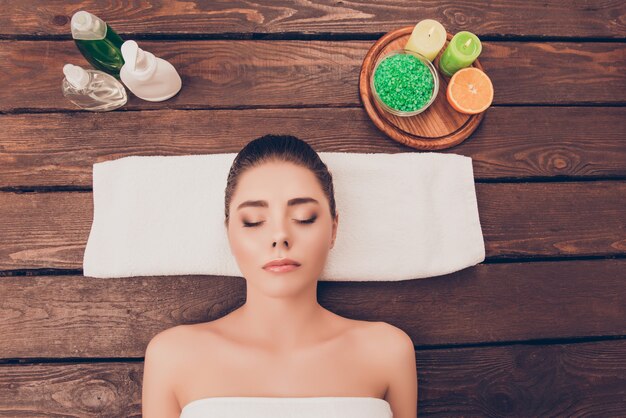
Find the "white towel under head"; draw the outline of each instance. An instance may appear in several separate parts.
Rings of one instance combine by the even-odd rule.
[[[339,222],[336,240],[319,281],[395,281],[444,275],[482,262],[486,257],[477,204],[471,158],[456,154],[407,152],[397,154],[317,152],[332,173]],[[171,156],[131,156],[93,164],[94,217],[83,260],[84,276],[100,278],[163,275],[204,274],[208,275],[243,276],[229,248],[224,222],[224,193],[228,173],[236,153]]]

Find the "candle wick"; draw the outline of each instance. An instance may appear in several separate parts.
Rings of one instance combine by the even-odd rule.
[[[464,48],[467,48],[471,42],[472,40],[471,38],[469,39],[468,40],[464,45]]]
[[[432,34],[434,30],[434,26],[432,27],[431,27],[428,33],[429,38]]]

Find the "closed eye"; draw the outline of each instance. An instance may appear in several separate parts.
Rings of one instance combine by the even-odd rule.
[[[262,223],[263,222],[249,223],[244,221],[243,223],[243,227],[254,227]]]
[[[295,221],[301,224],[311,224],[316,220],[317,216],[315,216],[311,218],[306,220],[297,220]],[[259,225],[264,222],[262,221],[254,223],[251,223],[243,221],[243,227],[254,227]]]

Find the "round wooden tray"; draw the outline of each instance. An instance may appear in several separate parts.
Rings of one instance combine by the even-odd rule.
[[[365,57],[360,71],[359,90],[361,101],[370,118],[378,128],[394,140],[416,149],[425,150],[438,150],[452,147],[462,142],[471,135],[483,119],[485,112],[472,115],[460,113],[450,106],[446,97],[446,90],[450,77],[445,76],[438,68],[439,59],[452,37],[451,33],[447,33],[447,41],[433,63],[440,77],[439,91],[435,100],[423,113],[408,117],[400,117],[387,112],[376,103],[371,90],[370,81],[375,64],[380,56],[392,50],[403,49],[413,30],[412,26],[389,32],[379,39],[370,49]],[[478,59],[471,65],[484,71]]]

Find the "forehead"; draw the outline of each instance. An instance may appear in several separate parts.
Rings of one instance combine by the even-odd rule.
[[[319,183],[312,171],[306,168],[292,163],[284,162],[268,162],[247,170],[240,176],[233,199],[234,203],[249,199],[261,199],[270,200],[275,199],[284,200],[303,195],[311,196],[316,198],[322,196],[323,192]]]

